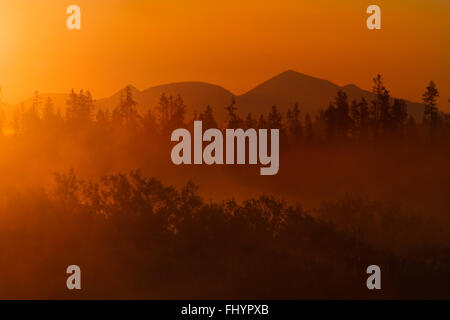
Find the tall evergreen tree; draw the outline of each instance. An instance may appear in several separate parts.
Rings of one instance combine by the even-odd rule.
[[[210,105],[209,106],[208,104],[203,113],[200,114],[199,118],[202,122],[203,130],[206,130],[212,128],[217,128],[218,126],[213,114],[213,110]]]
[[[355,125],[359,126],[360,122],[360,107],[358,102],[354,99],[351,104],[350,109],[350,116]]]
[[[295,103],[293,109],[288,109],[286,116],[287,118],[287,126],[290,134],[294,139],[298,140],[302,136],[303,130],[302,125],[300,119],[300,111],[298,103]]]
[[[184,127],[185,123],[185,114],[186,106],[183,99],[182,99],[181,95],[178,95],[176,99],[172,100],[171,99],[172,103],[170,105],[170,114],[171,130],[182,127]]]
[[[432,134],[434,134],[437,128],[438,122],[438,115],[437,100],[439,97],[439,93],[434,82],[430,81],[429,85],[427,87],[422,99],[425,106],[424,110],[423,119],[424,124],[428,126]]]
[[[55,116],[55,111],[53,102],[51,98],[52,97],[48,97],[44,106],[43,115],[43,120],[49,123],[53,121]]]
[[[391,115],[391,120],[392,132],[397,135],[402,135],[403,133],[403,129],[406,121],[408,117],[407,108],[406,102],[404,100],[400,99],[394,99],[394,102],[392,106]]]
[[[159,124],[163,131],[165,131],[168,126],[169,122],[169,100],[164,92],[163,92],[160,97],[158,106],[156,108],[159,114]]]
[[[328,107],[321,115],[325,123],[326,128],[326,132],[329,139],[333,139],[337,134],[337,128],[338,124],[337,115],[337,111],[333,103],[330,103]]]
[[[245,120],[245,128],[247,129],[251,128],[255,128],[257,127],[257,123],[256,119],[254,119],[251,112],[249,112]]]
[[[226,109],[228,116],[228,121],[227,128],[232,129],[236,129],[242,127],[242,121],[238,114],[237,113],[237,107],[235,106],[236,102],[234,98],[233,96],[230,105],[226,107]]]
[[[340,89],[337,93],[334,104],[330,103],[329,107],[324,111],[323,116],[326,124],[327,132],[329,137],[336,137],[341,140],[346,138],[352,125],[352,120],[350,116],[350,108],[348,102],[347,94]]]
[[[258,121],[258,126],[257,124],[258,129],[266,129],[268,128],[268,124],[266,119],[265,118],[263,114],[261,114]]]
[[[384,85],[382,77],[379,73],[373,80],[374,84],[373,87],[373,92],[375,95],[375,100],[372,101],[371,118],[372,128],[375,136],[379,134],[380,130],[386,132],[390,125],[390,96],[389,92]]]
[[[66,118],[71,125],[77,127],[85,127],[91,123],[91,119],[93,110],[93,104],[94,102],[91,93],[88,91],[80,90],[79,95],[72,89],[70,96],[67,102]]]
[[[109,116],[110,116],[109,112],[106,112],[99,108],[96,115],[96,123],[97,127],[104,131],[105,130],[107,130],[110,126],[110,120],[111,120]]]
[[[136,108],[137,104],[132,95],[132,90],[131,86],[127,86],[124,91],[121,92],[121,96],[119,105],[114,109],[113,114],[113,122],[119,125],[125,126],[129,128],[129,129],[136,128],[138,124],[140,117],[138,113]]]
[[[282,116],[277,107],[274,105],[268,115],[268,125],[270,129],[280,129],[281,132],[283,128],[282,120]]]
[[[39,116],[39,113],[41,105],[41,97],[37,90],[35,92],[33,98],[32,103],[29,109],[25,111],[24,110],[23,119],[23,129],[25,133],[34,133],[38,131],[40,127],[40,122],[41,120]]]

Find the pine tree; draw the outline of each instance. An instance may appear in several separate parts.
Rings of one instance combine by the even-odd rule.
[[[185,117],[185,113],[186,107],[182,98],[179,94],[175,100],[172,95],[168,97],[163,93],[160,99],[159,104],[156,109],[159,113],[159,122],[161,129],[163,133],[168,134],[173,130],[184,126]]]
[[[300,121],[300,112],[299,108],[298,103],[295,103],[293,109],[288,109],[286,116],[287,118],[287,124],[289,131],[289,132],[294,139],[297,140],[301,138],[303,131],[302,125]]]
[[[257,124],[258,129],[266,129],[268,128],[268,124],[263,114],[261,114],[258,121],[258,126]]]
[[[91,94],[88,90],[85,92],[81,89],[79,96],[79,108],[78,112],[79,112],[78,118],[79,116],[79,121],[84,125],[86,125],[90,123],[93,109],[93,99]]]
[[[374,135],[378,135],[380,131],[386,132],[390,125],[390,96],[389,92],[384,85],[382,77],[379,73],[373,80],[374,84],[373,87],[373,92],[375,95],[375,100],[372,102],[371,119]]]
[[[96,121],[97,127],[103,130],[106,130],[110,125],[110,120],[109,116],[110,116],[109,112],[106,112],[101,109],[98,109],[96,116]]]
[[[355,137],[360,137],[361,128],[361,124],[360,103],[359,103],[355,100],[353,100],[350,107],[350,116],[353,124],[352,129],[352,136]]]
[[[437,128],[438,122],[438,108],[436,107],[437,103],[437,98],[439,98],[439,93],[434,82],[430,81],[429,85],[427,87],[422,99],[425,105],[423,119],[424,124],[428,126],[431,134],[434,134]]]
[[[193,116],[192,121],[195,121],[200,120],[199,117],[199,116],[196,110],[193,110]]]
[[[247,129],[251,128],[255,128],[257,127],[257,123],[256,119],[254,119],[251,112],[249,112],[245,120],[245,128]]]
[[[163,131],[167,131],[166,130],[168,126],[169,118],[169,100],[164,92],[163,92],[160,98],[159,103],[156,109],[159,113],[159,124]]]
[[[218,125],[215,119],[214,120],[213,109],[209,106],[211,105],[208,105],[203,113],[200,114],[199,119],[200,120],[202,121],[203,130],[206,130],[212,128],[216,128],[219,126]]]
[[[272,107],[271,111],[268,115],[268,125],[270,129],[280,129],[281,132],[283,130],[282,117],[281,113],[279,112],[277,107],[275,105],[273,106]]]
[[[348,102],[347,94],[341,90],[339,90],[336,97],[335,101],[336,121],[336,128],[339,138],[345,139],[347,136],[352,125],[352,120],[349,114],[350,108]]]
[[[119,105],[113,110],[113,122],[115,126],[122,126],[126,128],[126,130],[136,131],[138,129],[138,125],[140,118],[136,108],[137,104],[135,100],[133,99],[132,90],[131,86],[127,86],[124,91],[121,92],[121,96]]]
[[[88,126],[91,122],[91,118],[93,110],[93,104],[94,102],[91,93],[88,91],[80,90],[79,94],[76,94],[72,88],[70,96],[67,102],[66,118],[71,125],[76,128],[84,127]]]
[[[394,102],[392,106],[391,115],[391,120],[392,130],[394,134],[398,135],[402,135],[403,131],[404,124],[408,117],[407,108],[406,102],[404,100],[400,99],[394,99]]]
[[[55,116],[54,105],[52,100],[51,97],[48,97],[45,104],[43,112],[43,120],[49,123],[52,123],[54,119]]]
[[[229,106],[226,107],[226,110],[228,114],[228,121],[227,128],[232,129],[236,129],[242,127],[242,121],[240,117],[239,117],[237,113],[237,109],[235,105],[236,103],[234,97],[232,97],[232,100]]]
[[[35,91],[33,98],[32,103],[29,109],[25,111],[24,110],[23,119],[23,128],[24,132],[29,133],[34,133],[38,131],[40,127],[40,122],[41,120],[39,116],[39,112],[41,103],[41,97],[38,92],[39,91]]]
[[[185,107],[184,101],[180,95],[178,95],[176,99],[172,100],[171,98],[170,110],[170,114],[171,130],[182,127],[184,127],[185,115],[186,105]]]
[[[333,103],[330,103],[327,109],[323,112],[322,116],[325,122],[327,135],[329,139],[330,139],[334,138],[337,134],[337,128],[338,124],[337,115],[337,111]]]

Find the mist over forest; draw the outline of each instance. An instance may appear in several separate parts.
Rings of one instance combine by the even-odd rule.
[[[12,298],[298,298],[449,298],[450,246],[449,218],[450,192],[450,116],[438,108],[439,90],[432,80],[424,89],[423,100],[419,105],[393,97],[379,74],[374,78],[372,92],[355,94],[352,87],[330,87],[320,102],[294,101],[281,95],[277,104],[266,83],[244,97],[237,97],[214,86],[215,95],[198,98],[202,105],[188,104],[181,93],[160,91],[145,104],[145,93],[128,86],[107,102],[95,100],[88,90],[73,91],[59,100],[36,92],[30,101],[1,112],[0,164],[0,245],[2,256],[0,271],[6,280],[0,282],[0,297]],[[280,170],[276,176],[259,176],[259,166],[245,165],[223,166],[175,166],[170,159],[170,133],[177,128],[192,128],[193,120],[201,120],[204,128],[280,129]],[[83,292],[76,293],[65,291],[65,267],[74,263],[85,269]],[[381,265],[384,288],[381,293],[367,292],[365,268],[371,264]],[[286,77],[309,82],[306,78],[288,71],[271,81],[284,83]],[[253,103],[264,100],[259,109]]]

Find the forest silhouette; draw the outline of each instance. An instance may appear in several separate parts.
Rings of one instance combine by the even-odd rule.
[[[230,99],[225,123],[216,120],[214,106],[190,106],[196,111],[189,115],[182,97],[162,94],[158,106],[149,106],[145,114],[140,113],[129,85],[121,93],[120,102],[112,109],[96,108],[90,91],[72,91],[65,106],[56,105],[36,92],[29,107],[21,104],[10,117],[1,116],[2,135],[0,141],[0,249],[2,253],[0,291],[1,298],[249,298],[450,298],[450,255],[449,208],[450,174],[448,167],[450,152],[450,116],[437,108],[439,92],[432,80],[424,90],[422,119],[416,119],[409,113],[405,101],[392,97],[379,74],[373,80],[373,100],[362,99],[350,101],[346,93],[339,89],[334,100],[315,115],[302,111],[302,104],[294,104],[283,114],[275,104],[266,114],[241,114],[236,100]],[[272,177],[261,177],[252,166],[174,166],[170,160],[170,132],[181,127],[192,128],[193,120],[202,120],[204,128],[255,128],[280,129],[280,173]],[[65,268],[71,264],[79,264],[83,273],[83,291],[70,293],[65,286]],[[383,291],[372,292],[366,289],[366,267],[372,264],[381,265]]]

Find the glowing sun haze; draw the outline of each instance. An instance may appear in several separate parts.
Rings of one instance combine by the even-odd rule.
[[[35,90],[42,92],[68,92],[72,87],[89,89],[98,98],[110,95],[128,83],[142,89],[162,83],[190,80],[204,81],[220,85],[239,95],[260,82],[289,69],[342,84],[352,83],[370,90],[372,77],[377,73],[382,73],[393,95],[419,101],[428,81],[434,79],[441,93],[440,105],[445,107],[450,96],[450,0],[413,0],[375,1],[381,7],[382,29],[376,32],[366,29],[366,8],[374,1],[326,0],[225,0],[72,0],[1,0],[0,5],[0,83],[3,87],[4,99],[8,102],[15,103],[32,95]],[[69,31],[66,27],[66,9],[71,3],[81,6],[81,31]]]

